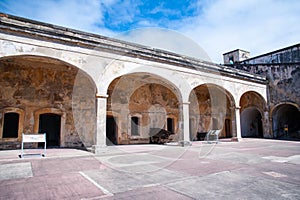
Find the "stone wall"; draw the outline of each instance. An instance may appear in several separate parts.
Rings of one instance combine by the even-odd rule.
[[[225,125],[225,120],[230,120],[231,123],[234,119],[234,116],[232,108],[234,107],[234,101],[230,98],[225,90],[216,86],[211,85],[203,85],[199,86],[193,90],[190,96],[190,112],[191,118],[195,120],[194,124],[191,124],[191,138],[195,139],[198,133],[205,133],[212,129],[221,129],[220,137],[231,137],[235,135],[233,132],[232,124]],[[228,125],[230,127],[224,127]]]
[[[19,131],[19,138],[2,138],[2,133],[0,140],[3,144],[10,143],[12,148],[20,144],[22,132],[27,133],[37,133],[39,130],[39,114],[48,113],[55,113],[61,116],[60,146],[67,147],[78,147],[91,146],[94,142],[94,137],[96,130],[95,95],[96,91],[95,87],[83,72],[74,67],[53,59],[31,56],[14,57],[2,58],[0,62],[0,111],[3,115],[0,115],[0,130],[2,131],[3,121],[3,117],[8,107],[21,109],[24,113],[24,117],[20,119],[24,128]]]
[[[298,123],[299,119],[300,97],[300,91],[299,87],[300,83],[300,44],[296,44],[296,45],[282,49],[259,56],[245,60],[241,62],[234,63],[231,67],[247,71],[254,74],[265,75],[268,81],[268,101],[262,117],[264,128],[264,137],[270,137],[277,138],[283,135],[284,126],[289,126],[291,132],[295,133],[295,137],[300,138],[299,127]],[[257,100],[253,100],[253,105],[257,104]],[[258,103],[257,107],[261,108],[261,105]],[[244,98],[244,101],[248,98]]]
[[[118,124],[118,144],[145,143],[149,143],[150,129],[152,128],[167,129],[167,117],[174,119],[174,131],[177,135],[179,115],[179,102],[177,96],[168,88],[158,83],[161,81],[155,79],[148,81],[140,77],[146,77],[141,75],[135,77],[129,76],[124,83],[120,78],[113,81],[109,88],[108,93],[109,97],[107,107],[107,113],[112,115],[117,118]],[[139,126],[139,130],[140,134],[135,136],[131,134],[131,117],[138,117],[140,121]]]
[[[232,66],[235,68],[241,69],[249,72],[266,76],[269,82],[268,86],[269,96],[269,103],[271,108],[281,102],[291,102],[300,105],[300,91],[299,87],[300,83],[300,44],[260,56],[243,61]]]

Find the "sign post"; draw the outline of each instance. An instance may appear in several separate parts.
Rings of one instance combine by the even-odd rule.
[[[46,133],[40,134],[26,134],[22,133],[22,137],[21,152],[21,158],[23,158],[24,154],[24,143],[34,143],[43,142],[44,144],[44,153],[40,155],[44,157],[46,156]]]

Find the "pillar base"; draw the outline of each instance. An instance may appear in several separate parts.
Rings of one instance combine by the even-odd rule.
[[[107,152],[108,150],[106,145],[93,145],[92,148],[91,152],[95,154],[96,155],[100,155]]]
[[[232,137],[231,140],[233,142],[239,142],[243,140],[241,137]]]
[[[179,140],[178,145],[183,147],[188,146],[192,146],[192,142],[184,140],[181,141],[180,142]]]

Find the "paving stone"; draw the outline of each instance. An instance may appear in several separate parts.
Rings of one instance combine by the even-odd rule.
[[[263,199],[261,200],[270,199],[299,199],[300,195],[298,189],[299,185],[284,183],[259,177],[250,176],[243,174],[238,174],[227,171],[224,172],[206,176],[205,177],[201,177],[186,179],[181,181],[177,181],[173,183],[167,184],[167,186],[176,191],[180,191],[190,197],[197,199]]]
[[[186,175],[176,172],[164,169],[158,171],[142,173],[136,173],[133,169],[132,173],[126,171],[111,169],[106,169],[102,170],[98,170],[88,171],[84,172],[84,173],[102,187],[112,193],[116,193],[123,192],[145,186],[153,184],[163,184],[167,183],[172,182],[179,179],[185,178]],[[147,167],[146,165],[142,167]]]
[[[52,199],[74,199],[91,198],[104,195],[104,193],[100,190],[78,173],[63,173],[65,174],[47,175],[34,177],[23,179],[15,179],[3,181],[0,182],[0,199],[18,199],[22,200],[26,199],[29,200]]]
[[[4,164],[0,165],[0,180],[16,179],[21,178],[26,178],[31,177],[33,176],[32,172],[31,163],[29,162],[25,162],[23,163],[16,163]]]
[[[168,188],[160,186],[155,186],[153,187],[144,187],[137,189],[124,192],[115,194],[114,196],[106,197],[108,198],[103,198],[101,199],[111,200],[115,199],[116,200],[125,200],[129,199],[134,200],[141,200],[139,199],[148,200],[173,200],[177,199],[184,200],[191,200],[194,198],[189,197],[178,192],[172,190]]]
[[[267,140],[247,139],[241,142],[229,143],[220,143],[205,157],[199,157],[199,145],[192,146],[186,149],[170,147],[164,147],[152,145],[150,149],[146,145],[132,146],[121,146],[127,152],[107,152],[102,155],[93,156],[89,153],[67,149],[50,149],[46,158],[36,157],[20,159],[16,157],[16,152],[0,151],[0,199],[23,199],[27,200],[44,199],[84,199],[88,200],[101,199],[223,199],[299,199],[300,171],[298,159],[300,154],[299,143],[281,141],[280,146],[286,146],[286,148],[279,148],[280,154],[276,149],[279,141]]]

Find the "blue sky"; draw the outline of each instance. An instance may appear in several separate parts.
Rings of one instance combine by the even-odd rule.
[[[254,56],[291,45],[299,43],[300,39],[300,1],[296,0],[175,0],[166,0],[162,1],[148,0],[129,0],[125,1],[119,0],[0,0],[0,12],[6,13],[31,19],[54,24],[111,37],[119,38],[152,46],[158,48],[163,48],[165,42],[169,42],[176,43],[178,38],[175,34],[168,35],[166,39],[162,39],[160,35],[161,31],[155,31],[150,34],[136,34],[141,38],[133,40],[134,34],[131,34],[131,38],[120,37],[123,33],[144,28],[153,28],[167,30],[177,33],[182,37],[188,38],[186,49],[190,47],[191,41],[203,48],[212,60],[217,63],[222,63],[222,53],[239,48],[250,51],[252,56]],[[182,49],[178,44],[184,42],[179,42],[175,45],[178,49]],[[197,50],[194,47],[190,52]],[[172,51],[177,51],[171,48]]]

